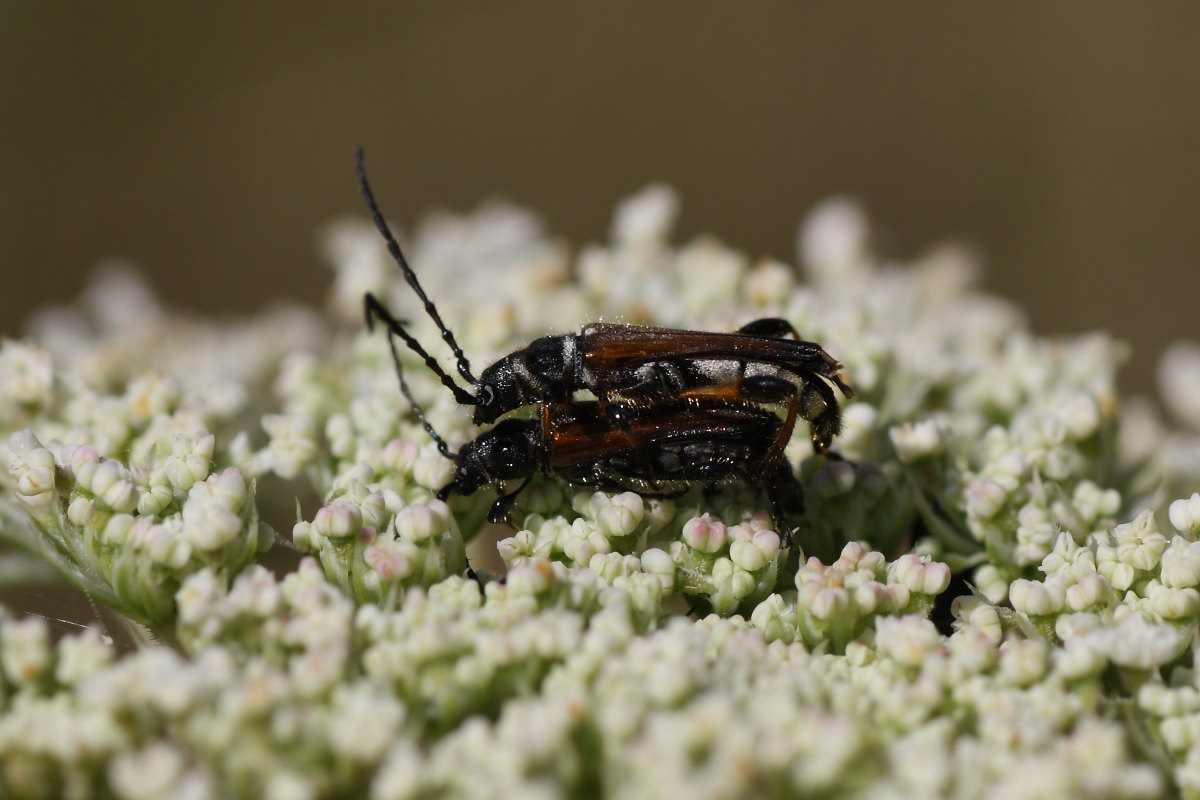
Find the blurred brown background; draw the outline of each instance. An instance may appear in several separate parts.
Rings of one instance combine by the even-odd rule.
[[[171,304],[217,312],[250,310],[280,293],[317,303],[331,276],[314,254],[314,230],[336,214],[361,211],[349,164],[353,144],[364,144],[387,215],[406,225],[433,207],[465,209],[499,194],[543,212],[550,230],[578,243],[606,236],[613,202],[652,180],[666,180],[683,194],[682,237],[710,230],[754,256],[772,254],[793,262],[796,222],[815,202],[833,193],[851,193],[866,202],[888,253],[907,257],[948,236],[968,240],[986,255],[988,287],[1021,301],[1045,334],[1104,327],[1134,342],[1136,357],[1125,383],[1149,380],[1152,360],[1171,337],[1198,337],[1195,308],[1200,280],[1200,3],[715,3],[442,3],[205,3],[203,13],[183,4],[7,3],[0,12],[0,332],[15,333],[29,308],[75,295],[96,259],[118,253],[137,261]]]

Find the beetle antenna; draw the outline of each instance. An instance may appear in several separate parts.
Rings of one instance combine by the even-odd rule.
[[[441,366],[385,307],[375,296],[368,292],[364,297],[364,308],[367,330],[371,331],[374,327],[374,321],[377,317],[387,325],[389,332],[389,341],[392,342],[391,333],[403,340],[408,347],[422,358],[425,364],[453,394],[457,402],[466,405],[475,405],[476,398],[455,383],[452,377],[444,371]],[[399,357],[395,358],[397,369],[399,369]],[[395,355],[393,342],[393,354]]]
[[[367,294],[367,312],[368,328],[371,327],[372,309],[379,309],[387,316],[382,317],[389,323],[388,341],[401,391],[404,397],[408,400],[411,409],[424,429],[434,441],[442,455],[451,460],[457,460],[457,454],[451,451],[445,440],[438,434],[413,396],[404,376],[403,370],[393,333],[397,333],[403,338],[407,335],[395,320],[391,318],[372,296]],[[449,378],[443,374],[444,379]]]
[[[383,217],[376,202],[365,174],[363,149],[358,146],[355,150],[355,168],[361,192],[371,213],[375,226],[386,241],[388,251],[400,267],[407,282],[423,303],[426,312],[441,331],[443,339],[451,349],[456,359],[458,372],[468,383],[475,384],[476,380],[471,372],[469,362],[452,333],[444,323],[434,304],[429,299],[419,282],[415,273],[408,263],[397,241]],[[407,338],[405,341],[412,347]]]

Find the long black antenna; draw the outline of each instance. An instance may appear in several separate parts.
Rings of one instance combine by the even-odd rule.
[[[388,324],[388,341],[401,391],[410,404],[411,409],[425,430],[435,442],[442,455],[452,460],[456,460],[457,454],[452,452],[446,442],[436,431],[413,396],[404,376],[394,334],[399,336],[412,346],[415,341],[371,294],[367,294],[365,300],[366,319],[368,330],[372,330],[374,317],[378,316]],[[441,373],[444,381],[450,378]],[[459,387],[454,386],[458,391],[462,391]],[[419,347],[417,343],[416,347],[420,353]],[[429,356],[425,354],[428,363]]]
[[[364,297],[364,306],[366,325],[369,331],[374,329],[374,321],[377,317],[386,324],[389,330],[389,342],[393,334],[403,340],[407,346],[421,357],[426,365],[454,395],[457,402],[466,405],[476,404],[476,398],[456,384],[450,375],[445,372],[440,365],[404,327],[402,323],[393,316],[373,294],[367,293]],[[396,369],[400,371],[400,362],[396,357]]]
[[[475,384],[476,380],[471,372],[468,360],[452,333],[443,322],[434,304],[428,298],[381,213],[376,202],[365,174],[363,149],[358,146],[355,150],[355,168],[361,191],[371,213],[376,227],[385,240],[390,253],[402,270],[407,282],[424,304],[424,309],[440,330],[444,340],[454,353],[459,374],[470,384]]]

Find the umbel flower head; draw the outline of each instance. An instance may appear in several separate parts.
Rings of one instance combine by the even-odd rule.
[[[1195,640],[1200,614],[1200,391],[1200,348],[1181,343],[1162,364],[1166,422],[1135,398],[1122,404],[1114,378],[1125,348],[1104,333],[1052,340],[1030,333],[1019,310],[974,288],[977,269],[965,251],[947,246],[909,264],[879,264],[862,210],[846,199],[827,202],[800,227],[802,274],[780,261],[753,262],[712,238],[674,244],[675,194],[658,185],[620,204],[608,240],[570,253],[525,212],[501,206],[427,222],[405,242],[408,256],[471,360],[483,365],[550,331],[568,333],[597,318],[721,332],[761,317],[784,317],[844,364],[856,396],[844,404],[835,457],[813,456],[802,429],[784,453],[806,492],[789,548],[754,486],[697,487],[673,498],[599,492],[539,475],[517,501],[508,529],[487,526],[488,492],[437,500],[454,470],[401,397],[386,336],[360,330],[362,294],[377,295],[454,371],[435,328],[367,223],[342,223],[326,231],[324,251],[337,272],[326,317],[294,307],[220,324],[168,314],[129,270],[105,271],[74,306],[37,316],[28,339],[0,343],[0,538],[16,548],[0,562],[0,579],[30,575],[40,561],[107,609],[104,624],[60,637],[45,618],[0,612],[0,797],[105,797],[656,797],[1200,797],[1200,705]],[[481,432],[418,356],[399,350],[406,377],[429,422],[455,449]]]

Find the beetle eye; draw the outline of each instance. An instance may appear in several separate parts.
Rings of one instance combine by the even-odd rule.
[[[492,405],[495,400],[495,392],[490,384],[484,384],[479,387],[476,399],[477,405],[487,407]]]

